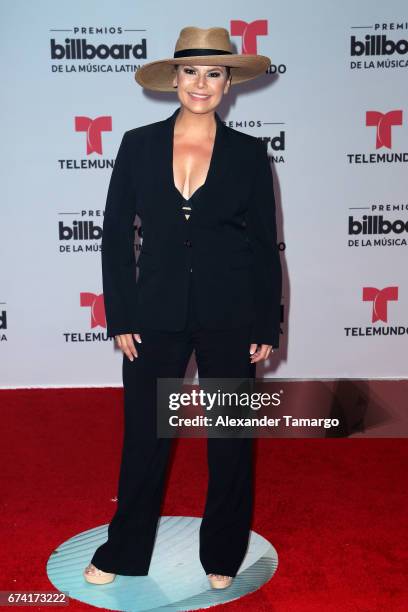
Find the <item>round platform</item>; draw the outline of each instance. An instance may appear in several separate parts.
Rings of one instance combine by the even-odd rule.
[[[239,598],[258,589],[272,577],[278,565],[278,557],[275,549],[267,540],[251,530],[248,550],[240,569],[231,586],[221,590],[212,590],[199,559],[199,530],[202,518],[192,517],[162,516],[159,520],[158,530],[148,576],[124,576],[118,575],[112,583],[105,585],[94,585],[86,582],[82,573],[92,556],[96,548],[107,540],[107,525],[88,530],[77,535],[64,542],[51,554],[47,564],[47,573],[50,581],[59,591],[64,592],[71,598],[97,607],[128,612],[161,611],[183,611],[207,608]]]

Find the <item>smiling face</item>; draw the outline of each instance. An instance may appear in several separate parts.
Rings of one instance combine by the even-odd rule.
[[[175,71],[173,82],[173,86],[177,86],[178,97],[182,105],[192,112],[197,113],[201,113],[208,112],[215,109],[219,104],[224,94],[228,92],[231,83],[225,66],[200,66],[178,65]]]

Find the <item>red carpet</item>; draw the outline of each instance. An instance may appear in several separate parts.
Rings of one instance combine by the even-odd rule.
[[[263,588],[239,601],[215,608],[232,611],[253,610],[257,612],[350,612],[401,611],[407,609],[407,445],[404,439],[361,439],[261,439],[256,442],[256,489],[254,529],[273,543],[279,554],[279,566],[274,578]],[[108,522],[114,511],[122,432],[122,389],[38,390],[0,391],[1,417],[3,426],[1,484],[2,497],[1,512],[2,545],[0,590],[54,590],[46,575],[46,563],[51,552],[63,541],[77,533]],[[206,486],[205,440],[176,440],[162,514],[202,516]],[[88,610],[92,607],[72,601],[69,610]]]

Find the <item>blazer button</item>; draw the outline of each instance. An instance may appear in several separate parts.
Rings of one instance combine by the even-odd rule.
[[[189,240],[185,240],[184,245],[188,247],[191,247],[192,246],[192,242]]]

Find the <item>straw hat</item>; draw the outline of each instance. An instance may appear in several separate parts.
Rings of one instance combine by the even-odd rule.
[[[220,27],[213,27],[206,29],[190,26],[181,29],[176,45],[173,58],[150,62],[139,67],[135,74],[135,78],[138,84],[147,89],[158,91],[176,91],[172,83],[174,76],[174,64],[197,65],[219,65],[231,67],[231,85],[250,80],[264,73],[270,65],[271,61],[267,56],[252,54],[237,54],[233,52],[228,30]]]

